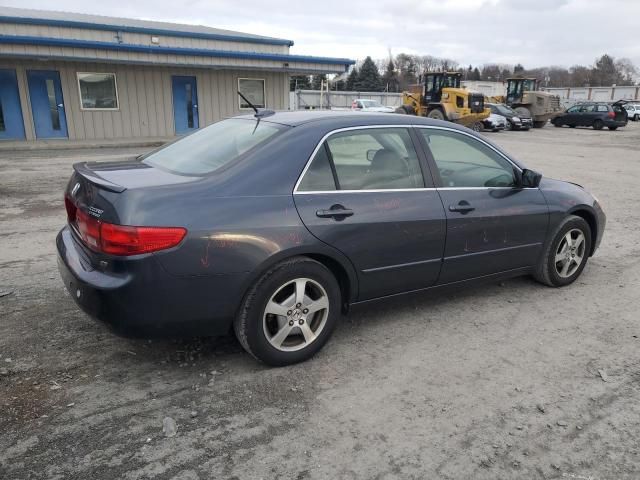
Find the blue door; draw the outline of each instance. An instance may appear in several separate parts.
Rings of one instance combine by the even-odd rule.
[[[15,70],[6,70],[0,69],[0,140],[5,139],[25,139],[23,119],[19,96],[17,81]]]
[[[196,78],[192,76],[172,76],[172,82],[175,128],[176,134],[181,134],[188,133],[198,128],[199,124],[198,117],[197,92]]]
[[[67,137],[67,128],[62,91],[59,73],[56,71],[28,71],[27,75],[31,105],[35,128],[37,138],[50,138]]]

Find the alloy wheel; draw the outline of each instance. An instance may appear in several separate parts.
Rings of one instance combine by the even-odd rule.
[[[563,278],[571,277],[578,269],[582,263],[585,253],[585,234],[579,229],[572,229],[566,233],[559,243],[555,255],[555,266],[557,274]]]
[[[263,315],[263,328],[266,339],[277,350],[289,352],[303,349],[316,340],[325,326],[329,313],[329,298],[324,288],[317,281],[307,278],[296,278],[280,286],[271,297],[266,306]]]

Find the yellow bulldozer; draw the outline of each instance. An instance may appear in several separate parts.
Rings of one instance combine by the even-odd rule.
[[[461,87],[461,72],[431,72],[424,74],[424,83],[410,86],[408,91],[403,92],[403,104],[396,109],[396,113],[410,114],[458,123],[478,131],[482,130],[482,121],[490,116],[490,109],[484,107],[484,94],[473,92]]]

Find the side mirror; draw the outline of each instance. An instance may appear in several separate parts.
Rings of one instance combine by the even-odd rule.
[[[372,162],[375,155],[379,150],[377,149],[368,149],[366,153],[366,157],[369,162]]]
[[[542,178],[542,174],[528,169],[524,169],[521,173],[520,184],[522,187],[537,188],[540,184]]]

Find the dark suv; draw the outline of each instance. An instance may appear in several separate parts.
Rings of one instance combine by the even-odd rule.
[[[591,102],[587,103],[582,103],[572,106],[563,113],[553,119],[552,122],[557,128],[566,125],[573,128],[577,126],[593,127],[594,129],[599,130],[606,126],[611,130],[615,130],[619,127],[627,126],[628,116],[621,102],[611,104],[603,102]]]

